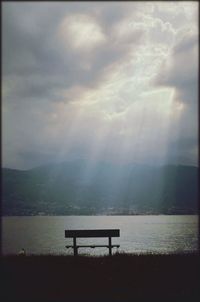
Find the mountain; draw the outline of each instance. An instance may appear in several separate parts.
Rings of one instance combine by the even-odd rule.
[[[135,164],[131,165],[120,165],[108,164],[103,162],[93,163],[89,163],[82,161],[77,161],[47,165],[24,171],[2,168],[2,211],[3,215],[62,215],[75,214],[79,215],[83,214],[87,215],[96,214],[182,214],[192,214],[197,213],[198,168],[190,166],[169,166],[155,167]]]

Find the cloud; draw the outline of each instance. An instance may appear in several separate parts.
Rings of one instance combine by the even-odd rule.
[[[59,34],[63,43],[67,50],[71,47],[74,51],[78,50],[82,52],[83,51],[90,51],[105,42],[106,39],[103,33],[101,28],[95,20],[89,16],[82,14],[73,14],[75,15],[65,17],[61,23],[59,27]]]
[[[185,90],[193,88],[197,86],[198,72],[198,68],[197,64],[198,58],[198,39],[197,35],[192,33],[188,32],[174,47],[172,51],[171,60],[163,65],[160,73],[157,78],[157,84],[161,84],[175,87],[180,90]]]
[[[182,157],[188,152],[187,162],[194,162],[196,146],[187,142],[196,141],[197,125],[196,109],[197,105],[197,35],[195,13],[196,6],[179,5],[175,3],[169,5],[146,2],[144,6],[139,2],[106,2],[64,2],[13,3],[3,3],[2,45],[3,49],[3,105],[3,163],[8,166],[24,168],[59,159],[70,159],[75,156],[87,158],[112,160],[154,162],[159,158],[160,162]],[[166,152],[167,146],[170,151],[167,158]],[[170,129],[176,129],[172,134]],[[158,155],[157,145],[160,146]]]
[[[61,89],[67,89],[77,85],[88,86],[95,86],[99,84],[107,71],[108,66],[118,62],[126,57],[130,50],[130,44],[135,41],[135,48],[140,37],[138,31],[132,35],[132,41],[125,43],[117,37],[114,37],[112,29],[107,29],[106,33],[101,25],[106,18],[101,11],[105,11],[106,5],[98,5],[98,13],[96,12],[94,4],[89,10],[87,5],[63,5],[63,3],[56,4],[51,5],[47,3],[35,4],[23,3],[19,4],[14,3],[3,5],[3,79],[5,83],[12,82],[7,90],[8,98],[29,99],[40,97],[41,101],[45,96],[52,100],[58,100],[58,91]],[[111,24],[118,19],[113,16],[111,22],[108,15],[107,24]],[[94,19],[96,13],[99,17]]]
[[[197,164],[197,160],[198,156],[197,152],[198,148],[198,115],[197,117],[198,106],[198,37],[196,33],[188,29],[183,35],[182,31],[177,37],[178,42],[173,47],[170,60],[164,63],[157,76],[154,83],[161,86],[172,87],[175,89],[174,102],[180,104],[179,107],[181,109],[179,118],[173,125],[171,128],[172,133],[171,144],[169,148],[169,154],[168,156],[179,161],[178,158],[182,159],[181,162]]]

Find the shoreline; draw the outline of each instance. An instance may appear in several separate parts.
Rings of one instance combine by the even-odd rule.
[[[58,216],[63,217],[74,216],[72,217],[79,216],[198,216],[198,213],[188,214],[183,213],[169,214],[162,214],[164,213],[156,214],[151,214],[148,213],[144,214],[87,214],[89,215],[83,214],[72,214],[66,215],[62,214],[47,214],[43,215],[39,214],[29,215],[2,215],[2,218],[7,217],[43,217],[54,217]]]

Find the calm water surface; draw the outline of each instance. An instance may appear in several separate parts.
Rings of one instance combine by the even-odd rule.
[[[87,229],[110,228],[120,228],[120,238],[113,238],[113,243],[120,244],[119,252],[136,253],[145,253],[149,252],[160,253],[178,253],[196,251],[198,250],[198,216],[192,215],[171,216],[163,215],[157,216],[43,216],[21,217],[3,217],[2,222],[2,250],[3,254],[17,254],[21,248],[24,248],[28,254],[72,254],[72,249],[66,249],[64,245],[73,243],[71,239],[64,239],[64,229]],[[80,254],[102,255],[108,253],[107,248],[101,248],[89,249],[83,248],[78,250]],[[101,238],[96,239],[90,238],[86,239],[78,239],[78,243],[87,244],[107,244],[107,239]],[[117,252],[117,249],[112,250]]]

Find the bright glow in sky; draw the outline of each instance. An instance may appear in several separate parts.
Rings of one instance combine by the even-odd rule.
[[[72,47],[76,52],[76,49],[78,49],[81,51],[86,50],[90,50],[97,46],[101,43],[104,42],[105,38],[102,32],[101,28],[95,21],[95,20],[90,19],[89,16],[80,14],[73,14],[72,16],[64,18],[59,28],[59,32],[61,40],[61,43],[66,43],[66,52],[68,48],[68,47]]]
[[[14,168],[25,169],[49,162],[74,160],[78,158],[90,160],[89,169],[93,169],[97,161],[102,160],[121,163],[168,164],[197,164],[197,77],[198,55],[198,2],[169,2],[79,2],[3,3],[3,100],[2,104],[3,114],[3,166]]]

